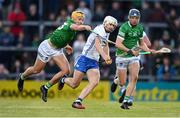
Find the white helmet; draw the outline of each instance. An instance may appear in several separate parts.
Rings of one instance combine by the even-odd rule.
[[[116,19],[114,17],[110,16],[106,16],[104,19],[103,23],[104,25],[107,24],[112,24],[116,26],[118,25],[118,23]]]

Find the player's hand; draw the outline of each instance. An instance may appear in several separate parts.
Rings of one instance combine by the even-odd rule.
[[[65,48],[67,54],[69,55],[73,52],[73,48],[71,46],[67,45]]]
[[[137,56],[135,57],[139,56],[139,51],[132,50],[134,56]]]
[[[91,31],[92,29],[89,25],[85,25],[85,29],[88,31]]]
[[[105,60],[105,63],[109,65],[112,63],[112,59],[107,59],[109,60]]]
[[[106,64],[108,64],[108,65],[112,63],[112,58],[111,60],[110,56],[105,56],[104,59]]]
[[[139,56],[139,51],[131,50],[130,54],[134,55],[135,56]]]

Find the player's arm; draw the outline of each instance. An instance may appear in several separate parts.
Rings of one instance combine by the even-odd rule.
[[[101,42],[100,44],[100,39],[97,37],[96,36],[95,43],[95,47],[98,52],[102,57],[105,61],[107,65],[108,64],[111,64],[112,62],[110,56],[105,53],[101,45],[100,46]]]
[[[123,42],[124,38],[120,36],[117,36],[116,43],[116,45],[115,46],[120,49],[126,52],[130,51],[129,50],[128,48],[124,46],[122,42]]]
[[[82,25],[72,24],[70,27],[71,29],[77,31],[81,31],[85,30],[90,31],[91,29],[92,28],[88,25]]]
[[[140,55],[139,54],[139,53],[140,52],[136,51],[129,49],[125,46],[124,46],[122,42],[123,42],[124,38],[120,36],[117,36],[116,43],[116,47],[128,53],[129,54],[136,56]]]
[[[128,31],[125,25],[123,24],[119,29],[118,35],[116,39],[116,45],[115,46],[120,49],[123,50],[123,51],[128,53],[129,54],[134,55],[138,55],[138,52],[136,52],[132,50],[127,48],[123,43],[123,42],[125,39],[124,40],[125,35]]]
[[[151,46],[151,43],[148,37],[144,31],[143,32],[143,39],[146,45],[149,47]]]
[[[150,52],[154,54],[158,53],[156,50],[148,48],[148,47],[142,38],[140,41],[140,48],[145,51]]]
[[[103,50],[109,57],[109,46],[107,42],[105,46],[103,49]]]
[[[147,51],[151,51],[150,50],[145,43],[143,39],[140,39],[140,48],[143,50],[149,52]]]

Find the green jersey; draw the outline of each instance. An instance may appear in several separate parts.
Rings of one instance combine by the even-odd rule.
[[[131,49],[137,47],[138,44],[140,39],[142,39],[143,35],[143,26],[140,24],[138,24],[135,26],[133,28],[128,20],[127,22],[123,23],[121,27],[119,29],[118,36],[123,38],[124,39],[122,43],[123,43],[123,45],[129,49]],[[127,57],[131,57],[134,55],[130,55],[126,53],[126,52],[122,50],[117,48],[116,51],[116,56]]]
[[[65,47],[69,42],[70,44],[70,42],[74,37],[76,33],[76,31],[71,29],[70,26],[75,22],[71,19],[68,19],[63,25],[58,27],[53,33],[48,36],[49,39],[52,44],[57,48],[61,48]]]

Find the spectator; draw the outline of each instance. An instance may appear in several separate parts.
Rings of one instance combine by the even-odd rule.
[[[167,47],[173,49],[175,47],[175,43],[173,39],[172,40],[169,33],[166,29],[165,31],[164,29],[162,37],[159,42],[160,42],[160,47]]]
[[[74,4],[71,3],[67,5],[67,11],[69,17],[71,14],[75,9],[75,8]]]
[[[105,16],[104,17],[105,13],[105,9],[103,8],[103,4],[97,4],[95,7],[95,13],[94,11],[93,21],[103,21],[103,20]]]
[[[22,70],[22,68],[20,60],[16,59],[18,60],[15,60],[13,65],[12,66],[11,72],[16,73],[20,73]]]
[[[33,37],[32,46],[34,47],[38,47],[40,43],[40,39],[38,35],[36,33]]]
[[[85,44],[85,38],[84,34],[78,34],[77,37],[77,41],[76,39],[73,45],[74,52],[73,55],[73,60],[77,59],[78,55],[79,57],[82,52],[83,48]]]
[[[178,18],[176,11],[173,7],[170,11],[169,15],[167,16],[170,21],[173,21]]]
[[[35,4],[31,4],[29,7],[29,9],[27,19],[29,21],[38,21],[39,19],[39,17],[37,11],[37,6]],[[38,27],[36,26],[28,26],[28,30],[27,28],[28,32],[28,36],[31,40],[32,39],[34,34],[37,33],[38,33]]]
[[[22,26],[20,24],[21,22],[26,20],[26,17],[24,13],[21,9],[20,5],[18,2],[16,3],[15,4],[13,11],[9,12],[8,16],[8,20],[12,22],[13,24],[12,28],[11,26],[11,31],[15,38],[16,40],[18,37],[20,32],[24,31],[23,30]]]
[[[124,19],[124,15],[121,9],[121,4],[118,3],[120,2],[113,2],[112,4],[112,8],[111,9],[108,13],[107,15],[113,16],[115,18],[121,21],[125,20]]]
[[[164,57],[163,60],[163,64],[161,64],[157,71],[157,77],[158,81],[169,80],[171,80],[175,75],[175,70],[173,66],[171,66],[170,61],[168,57]]]
[[[31,4],[29,7],[29,9],[27,19],[29,21],[38,21],[39,19],[39,17],[37,11],[37,6],[35,4]]]
[[[155,2],[154,7],[152,10],[152,12],[151,12],[149,21],[152,22],[165,22],[165,14],[162,8],[160,3],[159,2]]]
[[[81,2],[80,0],[79,7],[78,6],[77,10],[83,12],[85,15],[86,16],[85,19],[84,23],[87,24],[91,24],[92,16],[92,14],[89,8],[87,8],[86,3],[86,2],[82,0]]]
[[[6,26],[4,28],[4,32],[0,34],[0,46],[12,46],[14,42],[14,38],[10,31],[10,27]]]
[[[68,15],[65,9],[61,9],[63,10],[60,10],[59,15],[57,17],[56,22],[61,23],[65,22],[67,20],[68,16]]]
[[[19,48],[25,47],[26,46],[30,46],[30,42],[28,38],[27,39],[27,35],[26,37],[23,31],[21,33],[20,31],[19,37],[18,37],[16,46]]]
[[[142,13],[141,17],[142,15],[141,21],[144,22],[148,22],[150,19],[150,15],[152,10],[149,8],[149,3],[147,2],[143,2],[142,5],[141,15]]]

